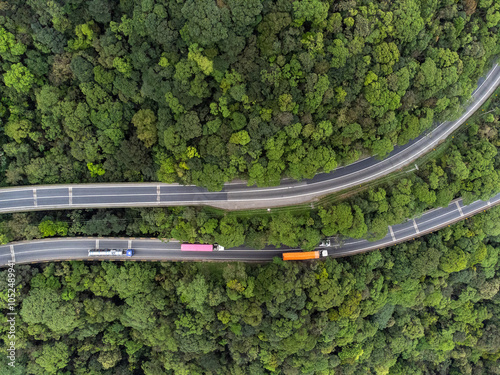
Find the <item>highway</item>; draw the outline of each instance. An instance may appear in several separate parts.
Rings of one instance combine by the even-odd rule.
[[[180,252],[180,243],[176,241],[164,242],[157,239],[131,238],[90,238],[70,237],[39,240],[16,242],[0,246],[0,267],[5,267],[9,261],[19,264],[69,260],[125,260],[148,261],[231,261],[260,262],[269,261],[287,251],[302,251],[299,249],[284,249],[268,248],[261,250],[251,249],[242,247],[215,252]],[[381,240],[374,242],[363,240],[348,239],[341,244],[333,244],[328,248],[330,257],[344,257],[382,248],[413,239],[474,215],[500,203],[500,193],[487,201],[477,201],[465,206],[460,199],[453,201],[448,207],[435,209],[425,212],[420,218],[390,227],[386,236]],[[88,257],[88,250],[96,248],[132,248],[136,251],[134,257]]]
[[[472,115],[487,99],[500,84],[500,67],[496,63],[473,94],[471,103],[457,121],[445,122],[401,147],[396,147],[388,157],[381,161],[374,158],[364,159],[326,174],[319,174],[311,179],[298,182],[288,179],[283,180],[281,185],[267,188],[249,187],[244,183],[233,182],[227,183],[221,192],[210,192],[203,188],[176,184],[148,183],[75,184],[71,185],[52,185],[17,187],[0,189],[0,213],[40,210],[83,208],[146,207],[184,205],[207,205],[228,210],[267,208],[298,204],[312,201],[322,196],[341,191],[375,180],[412,163],[421,156],[434,148],[443,141]]]

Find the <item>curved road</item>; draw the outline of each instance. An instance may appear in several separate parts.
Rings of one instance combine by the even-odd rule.
[[[347,189],[379,178],[404,167],[432,149],[445,139],[471,116],[487,99],[500,83],[500,66],[495,64],[472,96],[474,100],[458,120],[451,122],[445,122],[402,147],[397,147],[388,157],[381,161],[372,158],[368,158],[326,174],[318,174],[312,179],[299,182],[292,180],[283,180],[280,186],[265,188],[249,187],[242,183],[228,183],[221,192],[209,192],[204,188],[174,184],[148,183],[83,184],[65,185],[55,185],[20,187],[0,189],[0,213],[36,210],[84,208],[134,207],[188,205],[207,205],[229,210],[265,208],[298,204],[311,201],[322,196]]]
[[[283,249],[269,248],[262,250],[243,248],[235,248],[217,252],[180,252],[180,242],[174,241],[164,243],[157,239],[133,238],[90,238],[75,237],[71,238],[62,238],[16,242],[0,246],[0,267],[5,267],[10,260],[18,264],[70,260],[129,260],[152,261],[194,260],[263,262],[268,261],[286,251],[302,251],[298,249]],[[473,215],[500,203],[500,193],[487,201],[476,201],[464,207],[461,199],[453,201],[448,207],[431,210],[424,213],[420,218],[390,227],[386,236],[381,240],[374,242],[363,240],[349,239],[341,245],[334,245],[328,249],[331,257],[343,257],[378,249],[416,238]],[[136,251],[134,257],[95,257],[89,258],[87,252],[95,248],[132,248]]]

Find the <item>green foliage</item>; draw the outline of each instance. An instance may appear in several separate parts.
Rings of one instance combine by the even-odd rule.
[[[247,132],[247,131],[244,130],[237,133],[233,133],[229,141],[231,143],[243,145],[245,145],[249,143],[251,139]]]
[[[0,114],[6,135],[27,147],[22,154],[6,156],[6,184],[91,182],[95,176],[86,172],[85,163],[101,164],[106,173],[99,178],[103,181],[166,181],[220,189],[224,182],[236,178],[263,185],[276,185],[284,176],[300,180],[353,162],[370,153],[383,157],[397,144],[405,144],[437,121],[448,120],[460,111],[480,78],[498,53],[498,6],[492,1],[465,0],[460,2],[403,0],[381,3],[341,2],[306,0],[268,4],[259,0],[189,0],[184,2],[83,0],[68,4],[33,0],[19,7],[1,6],[3,14],[0,30],[0,53],[4,86]],[[465,185],[462,190],[467,199],[484,195],[499,179],[491,170],[482,187]],[[434,193],[419,184],[419,201],[432,202]],[[455,193],[441,189],[434,194],[439,205]],[[374,220],[379,234],[384,223],[393,221],[389,213],[387,218]],[[484,118],[496,128],[498,114],[489,112]],[[196,159],[187,156],[187,147],[196,148]]]
[[[87,163],[87,167],[90,172],[92,177],[94,177],[101,176],[105,174],[105,171],[102,165],[100,164],[95,165],[92,163]]]
[[[77,38],[72,40],[68,41],[68,47],[73,50],[82,50],[90,47],[94,38],[94,32],[93,28],[94,22],[90,20],[90,22],[83,24],[75,26],[75,33]]]
[[[0,55],[5,58],[9,58],[9,54],[16,56],[22,55],[26,52],[27,46],[15,40],[15,36],[11,33],[7,31],[2,27],[0,27]]]
[[[27,67],[20,63],[10,65],[10,70],[9,70],[3,74],[5,86],[14,88],[17,92],[22,93],[28,93],[32,86],[34,82],[34,76]]]
[[[38,227],[43,237],[60,236],[62,237],[67,235],[69,226],[67,222],[55,221],[55,222],[49,219],[46,219],[41,222]]]
[[[18,344],[31,349],[17,359],[16,366],[27,369],[26,373],[87,373],[92,367],[96,373],[128,371],[129,365],[145,369],[145,373],[160,373],[184,366],[202,373],[207,370],[219,373],[232,373],[237,367],[240,374],[254,374],[257,367],[278,371],[326,371],[362,373],[366,368],[376,369],[377,373],[407,373],[417,368],[430,374],[440,371],[463,373],[465,369],[495,369],[497,364],[496,352],[500,351],[498,309],[495,300],[500,288],[498,274],[498,237],[485,235],[483,231],[490,214],[480,214],[473,218],[409,243],[350,257],[311,262],[274,262],[266,264],[224,263],[187,263],[103,262],[90,265],[82,262],[68,262],[18,267],[20,311],[15,323],[21,328]],[[482,247],[487,248],[487,257],[474,266],[458,265],[452,260],[469,256]],[[283,227],[283,235],[296,233],[294,219],[288,214],[279,214],[272,225]],[[233,217],[224,217],[220,235],[238,232],[242,224]],[[163,221],[161,210],[140,209],[154,229]],[[207,220],[204,213],[187,210],[181,214],[187,222]],[[381,203],[386,197],[379,188],[371,191],[370,200]],[[467,352],[475,358],[456,357],[456,352]],[[399,190],[412,189],[406,183]],[[166,360],[157,363],[157,355]]]
[[[67,345],[61,342],[56,342],[51,345],[44,345],[42,351],[34,354],[35,358],[36,358],[35,362],[42,367],[46,374],[55,374],[66,367],[69,361],[70,355],[69,349]]]
[[[143,141],[145,146],[148,148],[154,145],[157,141],[157,136],[156,117],[153,111],[149,109],[142,109],[135,113],[131,120],[134,125],[137,129],[138,137],[141,141]]]

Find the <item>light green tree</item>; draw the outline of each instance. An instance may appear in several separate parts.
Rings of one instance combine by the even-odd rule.
[[[27,93],[30,89],[34,81],[34,76],[22,63],[12,64],[10,69],[4,75],[4,81],[7,87],[13,87],[17,92],[22,93]]]

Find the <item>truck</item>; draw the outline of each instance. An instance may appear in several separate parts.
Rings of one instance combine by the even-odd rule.
[[[181,245],[181,251],[223,251],[224,247],[216,243],[212,245],[210,244],[194,244],[184,243],[182,244]]]
[[[328,255],[328,251],[326,250],[320,250],[322,251],[301,252],[295,252],[283,253],[283,259],[284,261],[293,260],[302,260],[313,259],[317,259],[321,257],[327,257]]]
[[[134,255],[134,250],[132,249],[89,249],[88,254],[89,257],[96,256],[119,256],[117,257],[125,256],[130,257]]]

